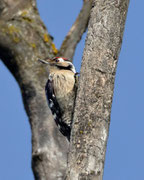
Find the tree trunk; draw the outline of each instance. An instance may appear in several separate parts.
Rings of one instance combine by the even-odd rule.
[[[67,177],[66,179],[75,180],[102,180],[105,156],[106,147],[109,129],[111,108],[113,93],[115,75],[116,71],[116,67],[121,46],[125,22],[127,12],[128,8],[129,0],[120,0],[116,1],[110,0],[93,0],[92,8],[88,27],[88,31],[83,58],[77,97],[76,102],[74,116],[74,121],[73,125],[71,138],[69,159]]]

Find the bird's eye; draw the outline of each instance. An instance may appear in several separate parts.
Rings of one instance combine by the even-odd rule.
[[[56,59],[55,62],[59,62],[59,59]]]

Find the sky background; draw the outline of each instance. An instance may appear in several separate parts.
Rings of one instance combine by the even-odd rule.
[[[144,94],[143,96],[144,88],[144,35],[143,37],[144,29],[144,9],[143,11],[144,4],[143,0],[131,1],[128,13],[125,30],[123,42],[118,64],[116,77],[112,110],[110,130],[106,155],[106,159],[104,173],[104,180],[144,180]],[[29,123],[23,105],[19,87],[11,74],[0,61],[0,142],[0,180],[34,180],[31,168],[31,135]],[[37,0],[38,8],[42,19],[48,29],[48,31],[54,38],[54,42],[57,48],[59,48],[65,36],[73,23],[81,8],[82,4],[82,0],[55,0],[51,1],[45,0]],[[78,45],[74,59],[75,64],[78,72],[80,69],[80,63],[82,56],[86,33],[82,40]]]

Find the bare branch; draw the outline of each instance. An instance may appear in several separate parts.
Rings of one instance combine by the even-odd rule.
[[[106,147],[109,129],[111,108],[116,67],[121,46],[125,22],[127,12],[128,8],[129,0],[121,0],[117,1],[107,0],[94,0],[91,12],[91,15],[88,27],[88,30],[85,48],[83,58],[77,97],[74,115],[74,122],[73,126],[72,131],[68,169],[68,175],[66,179],[71,180],[85,179],[98,180],[102,180],[105,156]]]
[[[92,0],[84,0],[83,2],[83,6],[74,24],[73,25],[65,38],[65,39],[62,44],[59,52],[60,57],[61,55],[68,58],[72,59],[73,58],[76,46],[80,40],[84,32],[86,31],[88,23],[90,13],[92,2]]]

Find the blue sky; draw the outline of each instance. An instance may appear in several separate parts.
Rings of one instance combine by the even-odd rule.
[[[135,1],[131,1],[129,8],[122,47],[119,60],[116,77],[113,103],[112,110],[110,130],[106,155],[106,159],[104,175],[104,180],[131,180],[144,179],[144,173],[143,169],[144,163],[144,115],[144,79],[143,81],[144,73],[144,35],[143,37],[144,27],[143,21],[144,13],[143,9],[144,5],[144,0],[139,0]],[[0,153],[0,180],[34,180],[31,169],[31,139],[30,128],[26,114],[23,107],[22,100],[19,88],[16,82],[4,65],[0,61],[0,118],[1,122],[0,131],[0,140],[1,144]],[[54,42],[59,49],[61,43],[76,17],[82,5],[82,0],[74,0],[70,1],[64,0],[59,1],[59,0],[50,1],[44,0],[38,0],[38,6],[41,17],[46,25],[50,34],[54,37]],[[84,44],[85,34],[82,40],[78,46],[75,54],[74,61],[78,71],[80,68],[80,62],[82,55]]]

